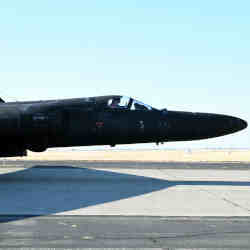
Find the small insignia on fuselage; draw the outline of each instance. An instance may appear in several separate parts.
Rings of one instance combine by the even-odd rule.
[[[145,128],[144,121],[139,121],[140,127],[140,129],[143,133]]]
[[[104,122],[96,122],[96,127],[98,128],[102,128],[104,124]]]
[[[41,114],[37,114],[33,116],[33,120],[36,121],[43,121],[48,119],[49,118],[45,115]]]

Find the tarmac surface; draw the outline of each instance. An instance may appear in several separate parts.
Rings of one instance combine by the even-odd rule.
[[[250,164],[236,163],[164,163],[112,162],[78,162],[74,161],[60,162],[3,161],[0,165],[0,248],[31,247],[43,248],[122,247],[144,247],[175,248],[228,248],[240,249],[250,248]]]

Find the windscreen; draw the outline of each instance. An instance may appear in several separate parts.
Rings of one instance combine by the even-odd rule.
[[[154,109],[150,106],[141,102],[136,100],[129,97],[123,96],[116,96],[108,100],[108,104],[107,104],[109,108],[116,109],[124,109],[135,110],[139,110],[150,111]]]
[[[152,110],[152,107],[148,105],[138,101],[137,100],[133,100],[131,107],[131,110],[143,110],[148,111]]]
[[[111,98],[108,102],[108,105],[109,107],[115,109],[113,108],[123,109],[127,109],[130,101],[130,98],[128,97],[123,96],[121,97],[115,97]]]

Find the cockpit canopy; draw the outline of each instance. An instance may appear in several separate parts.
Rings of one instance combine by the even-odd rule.
[[[108,100],[107,106],[111,109],[119,109],[136,110],[141,110],[150,111],[154,109],[150,106],[136,100],[132,98],[124,96],[114,96]]]

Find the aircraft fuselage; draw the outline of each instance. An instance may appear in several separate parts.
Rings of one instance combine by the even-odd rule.
[[[158,143],[172,141],[182,141],[206,139],[230,134],[241,130],[247,127],[247,122],[236,117],[213,114],[158,110],[143,104],[131,98],[125,98],[121,96],[104,96],[78,99],[56,100],[28,102],[4,103],[0,103],[0,137],[3,139],[0,147],[0,157],[17,156],[25,156],[27,150],[38,152],[44,151],[48,148],[99,145],[111,145],[155,142]]]

